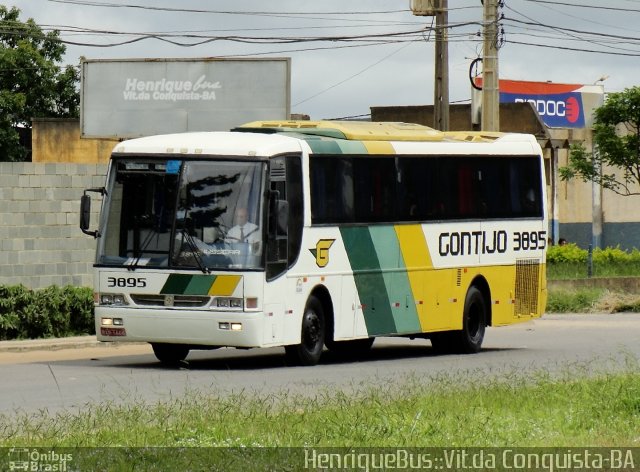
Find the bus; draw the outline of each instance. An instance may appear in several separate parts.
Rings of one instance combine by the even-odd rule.
[[[338,121],[266,121],[247,123],[229,132],[197,132],[146,137],[120,142],[113,150],[104,188],[87,189],[82,197],[80,228],[97,239],[94,282],[96,332],[100,342],[149,342],[158,360],[168,364],[181,362],[193,349],[283,347],[289,363],[300,365],[317,365],[325,348],[346,356],[368,351],[377,336],[426,338],[440,352],[475,353],[481,349],[486,327],[504,326],[540,317],[545,309],[547,222],[545,173],[541,149],[532,135],[470,132],[440,132],[417,124]],[[90,225],[91,191],[103,194],[99,223]]]

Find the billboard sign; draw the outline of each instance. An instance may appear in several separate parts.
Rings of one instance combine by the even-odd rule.
[[[195,59],[141,59],[83,60],[81,64],[81,137],[128,138],[158,134],[191,131],[224,131],[249,121],[279,119],[288,119],[290,114],[290,58],[226,59],[199,58]]]
[[[552,128],[590,128],[593,123],[593,110],[604,103],[604,87],[600,85],[585,85],[505,80],[499,80],[500,103],[519,103],[528,102],[535,108],[545,125]]]

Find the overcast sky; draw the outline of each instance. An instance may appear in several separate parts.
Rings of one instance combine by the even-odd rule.
[[[86,45],[67,45],[66,63],[78,65],[80,55],[89,59],[158,57],[184,58],[231,56],[292,57],[292,113],[307,113],[314,119],[368,115],[370,106],[433,104],[434,35],[431,29],[432,17],[415,17],[410,10],[410,0],[208,0],[15,0],[4,3],[22,10],[21,20],[32,18],[45,29],[58,28],[64,40]],[[500,77],[504,79],[593,84],[603,76],[606,93],[640,84],[640,0],[565,0],[558,2],[535,0],[506,0],[501,23],[504,33],[500,55]],[[450,101],[456,102],[470,101],[469,66],[474,58],[482,55],[482,8],[480,0],[449,0],[450,48]],[[174,45],[156,38],[139,39],[150,32],[183,44],[190,44],[222,36],[240,36],[255,41],[268,37],[305,38],[370,35],[360,40],[342,41],[309,41],[286,44],[255,44],[217,40],[191,47]],[[76,30],[94,30],[89,34]]]

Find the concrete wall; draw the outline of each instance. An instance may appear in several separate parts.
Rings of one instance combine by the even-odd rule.
[[[81,139],[79,119],[35,118],[32,123],[33,128],[32,135],[32,162],[69,163],[108,163],[111,152],[119,140],[113,139]]]
[[[84,235],[79,228],[79,202],[85,188],[103,186],[107,164],[39,163],[15,163],[1,162],[0,167],[0,285],[22,284],[33,289],[56,285],[93,286],[92,269],[96,242],[92,237]],[[100,204],[96,194],[91,194],[94,200],[92,222],[96,222]]]

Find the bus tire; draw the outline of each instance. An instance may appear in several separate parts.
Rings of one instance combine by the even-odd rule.
[[[463,329],[460,331],[455,331],[454,338],[455,347],[457,352],[467,354],[480,352],[483,341],[485,332],[487,316],[487,306],[485,298],[480,290],[477,287],[473,286],[469,288],[466,296],[463,314]]]
[[[433,348],[437,353],[448,354],[454,353],[459,354],[467,354],[476,353],[480,351],[484,337],[487,317],[487,308],[486,301],[481,291],[477,287],[473,286],[469,288],[466,296],[463,314],[463,326],[462,330],[442,332],[430,334],[430,338]]]
[[[190,352],[189,348],[183,345],[163,343],[151,343],[156,358],[163,364],[172,365],[176,364],[184,360]]]
[[[285,352],[288,363],[295,365],[309,366],[316,365],[319,361],[323,350],[325,339],[325,322],[324,311],[321,303],[315,296],[311,296],[307,302],[302,319],[301,328],[301,344],[285,346]]]

